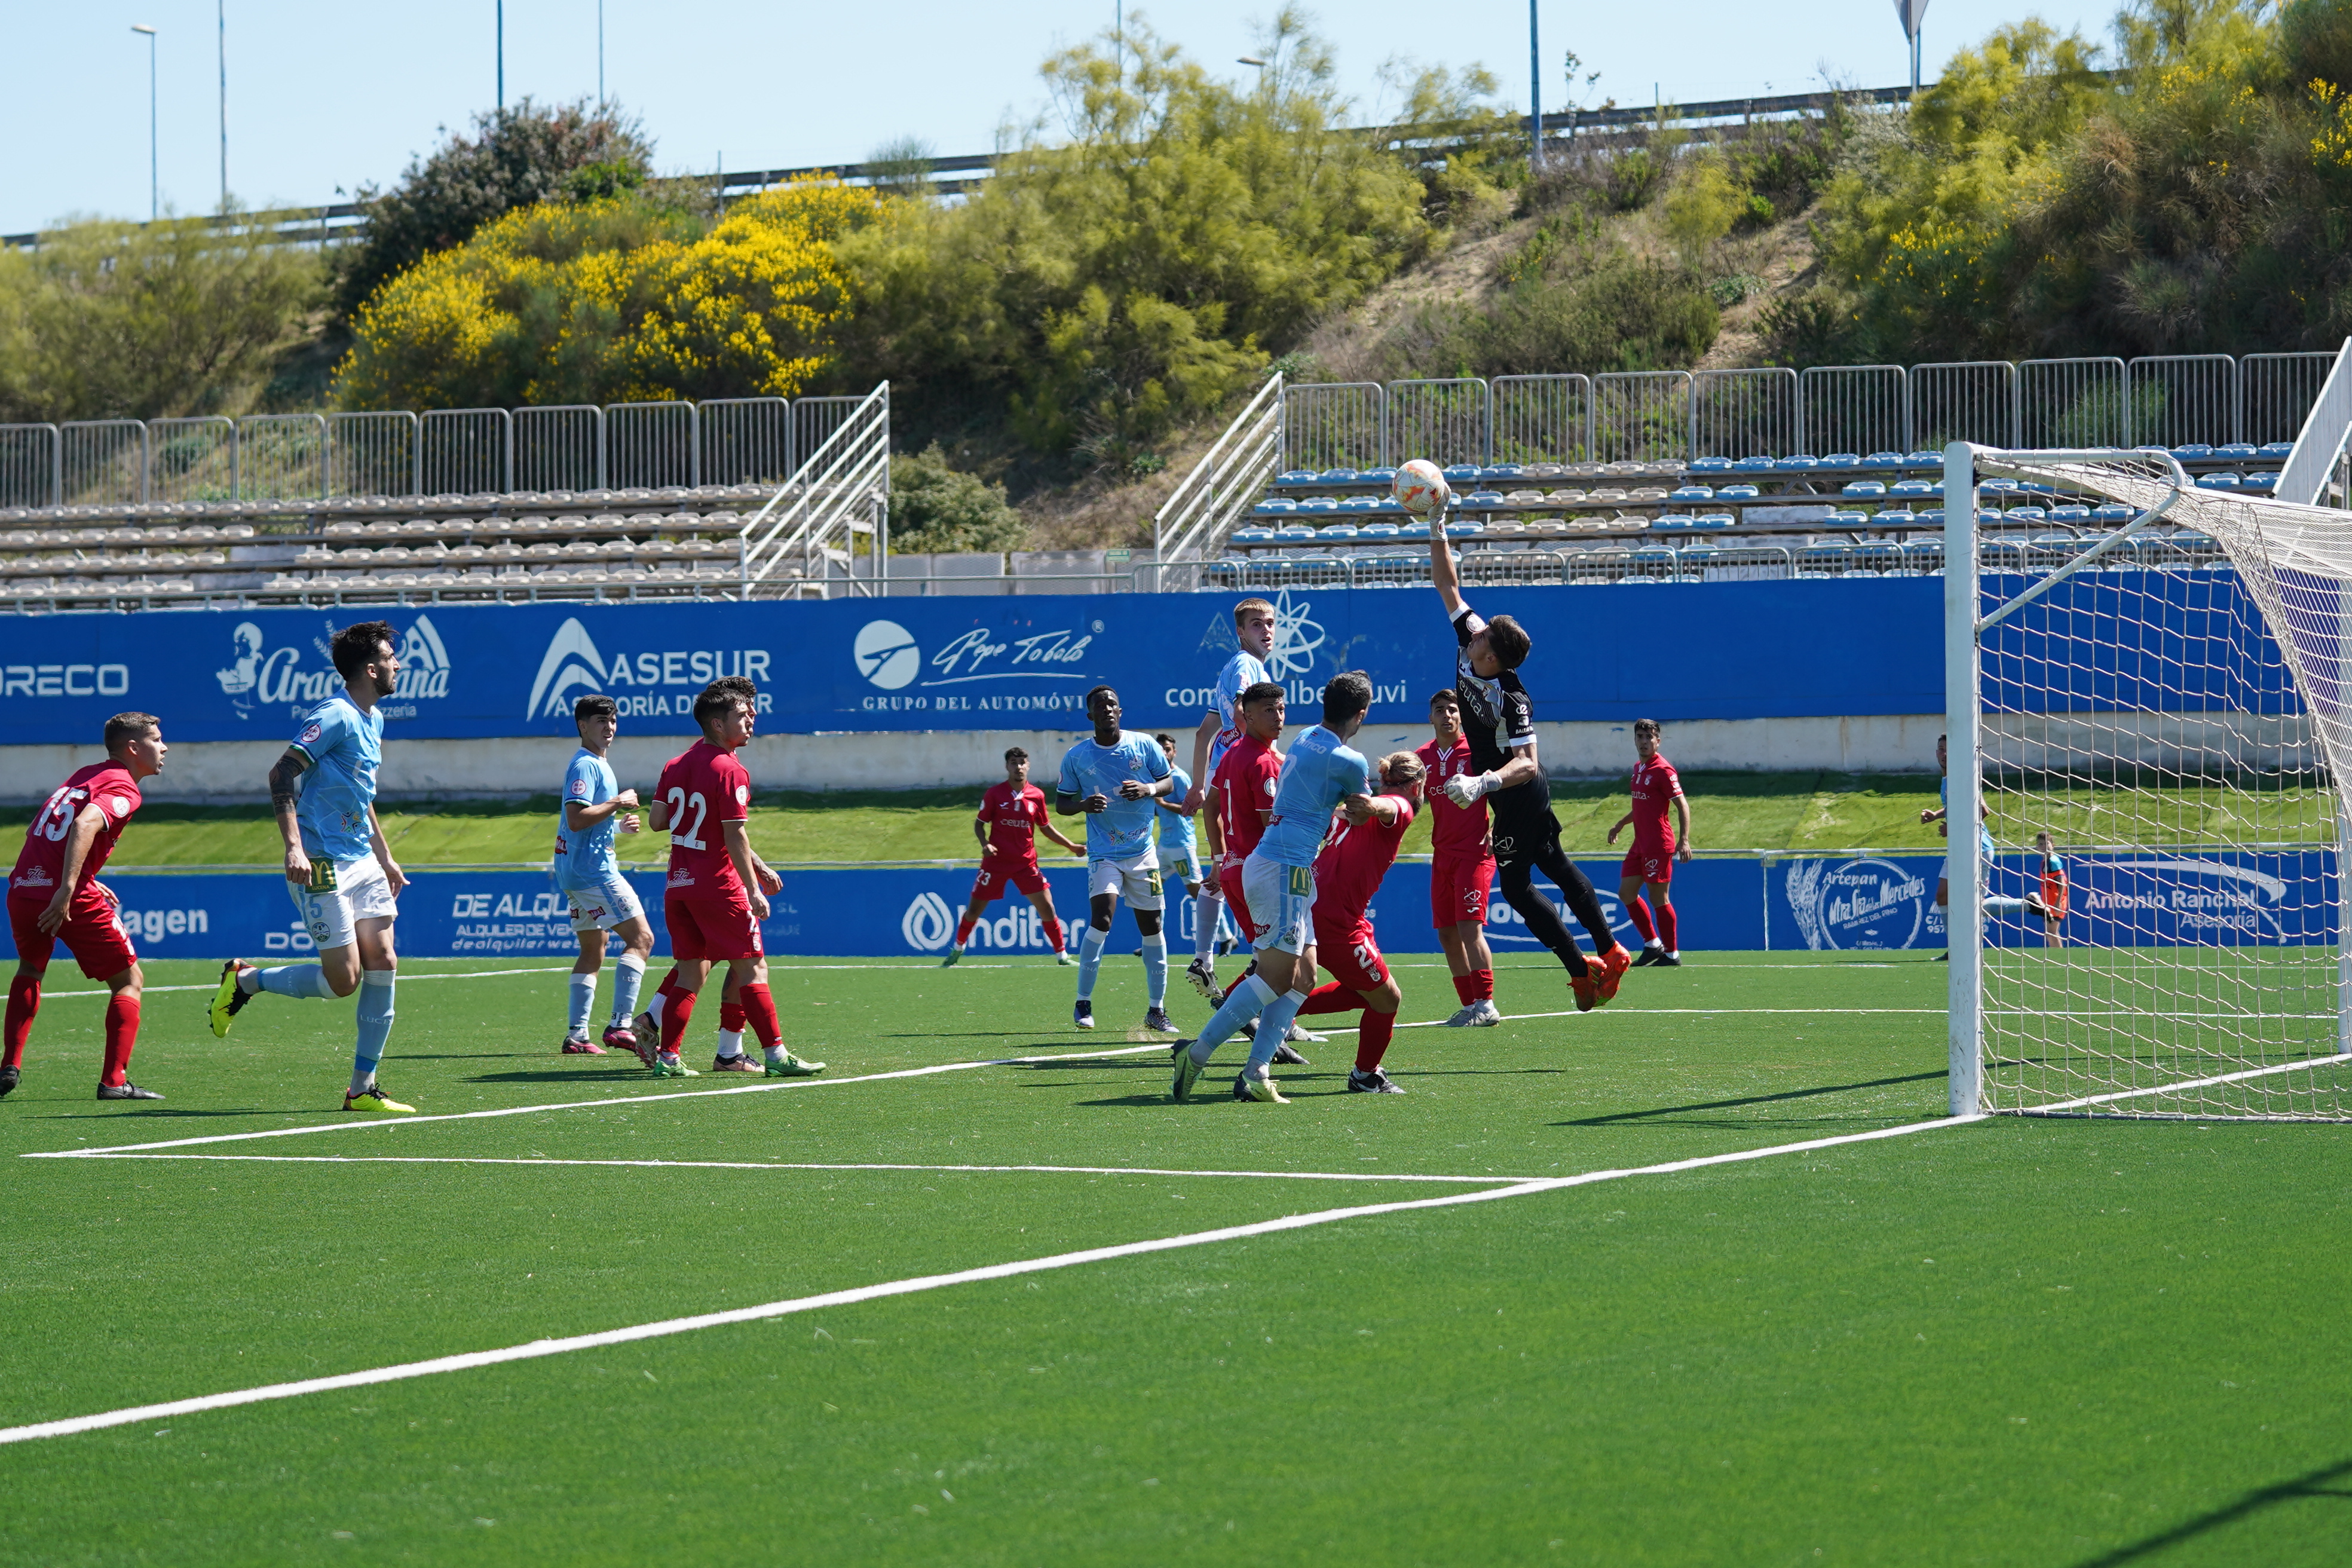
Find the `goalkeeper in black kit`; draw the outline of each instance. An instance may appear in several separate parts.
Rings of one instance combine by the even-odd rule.
[[[1612,1000],[1633,957],[1616,941],[1591,882],[1560,848],[1560,827],[1550,808],[1548,781],[1538,758],[1531,704],[1517,671],[1532,648],[1528,633],[1507,615],[1488,622],[1472,611],[1462,596],[1440,505],[1431,521],[1432,579],[1455,630],[1459,646],[1454,684],[1475,772],[1448,779],[1444,787],[1457,805],[1467,805],[1483,795],[1491,810],[1493,845],[1501,891],[1533,935],[1558,957],[1568,971],[1577,1007],[1583,1012]],[[1534,887],[1533,875],[1538,870],[1554,882],[1593,942],[1598,956],[1590,958],[1578,947],[1551,902]]]

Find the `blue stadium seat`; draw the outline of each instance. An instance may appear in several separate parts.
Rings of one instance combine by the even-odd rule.
[[[1475,521],[1449,521],[1444,528],[1445,536],[1450,539],[1476,537],[1485,531],[1484,523]],[[1423,523],[1424,537],[1427,525]]]
[[[1976,516],[1979,527],[1991,526],[1998,526],[2005,521],[2004,513],[1997,510],[1980,509]]]
[[[2046,510],[2037,506],[2022,506],[2007,509],[2002,514],[2005,522],[2012,525],[2021,523],[2040,523],[2048,521]]]
[[[1906,454],[1903,460],[1906,467],[1917,467],[1931,466],[1940,468],[1943,463],[1943,455],[1937,451],[1920,449]]]
[[[1940,493],[1940,485],[1918,479],[1909,479],[1898,481],[1889,488],[1889,494],[1899,497],[1922,497]]]
[[[1287,470],[1278,476],[1275,482],[1281,485],[1295,485],[1312,484],[1318,482],[1319,476],[1316,470]]]
[[[1706,500],[1715,499],[1715,491],[1711,487],[1701,484],[1687,484],[1673,489],[1666,499],[1671,502],[1679,502]]]
[[[1339,504],[1337,499],[1328,497],[1311,497],[1298,502],[1297,510],[1301,513],[1323,513],[1337,512]]]
[[[1399,525],[1396,536],[1402,540],[1427,540],[1430,535],[1429,524],[1424,521],[1416,521]]]
[[[1890,451],[1879,451],[1869,454],[1861,460],[1860,466],[1866,468],[1899,468],[1905,460],[1902,453]]]
[[[2222,471],[2206,473],[2196,477],[2194,482],[2197,487],[2219,490],[2234,490],[2240,488],[2240,476],[2232,472]]]
[[[1836,453],[1824,456],[1818,460],[1822,468],[1853,468],[1862,466],[1863,459],[1857,455],[1851,453]]]
[[[2018,491],[2021,487],[2018,481],[2004,478],[1995,478],[1981,480],[1978,487],[1981,493],[2007,494]]]
[[[1723,487],[1717,492],[1716,500],[1751,500],[1759,499],[1760,492],[1758,487],[1752,484],[1735,484]]]
[[[1730,465],[1731,470],[1747,473],[1762,473],[1773,471],[1776,467],[1775,459],[1768,456],[1753,455],[1739,459]]]
[[[1340,504],[1342,510],[1374,510],[1381,505],[1382,498],[1369,494],[1358,494],[1341,498]]]
[[[1703,513],[1696,516],[1693,521],[1694,527],[1702,530],[1727,529],[1736,526],[1736,519],[1731,513]]]
[[[1486,467],[1479,471],[1482,481],[1498,483],[1516,479],[1523,476],[1525,470],[1523,466],[1516,463],[1507,463]]]
[[[1843,488],[1843,495],[1859,499],[1876,499],[1885,497],[1888,493],[1886,485],[1881,481],[1870,480],[1856,480],[1846,483]]]
[[[1693,460],[1686,466],[1689,472],[1695,474],[1716,474],[1728,471],[1734,467],[1731,459],[1717,456],[1699,458]]]
[[[2189,444],[2171,448],[2171,456],[2185,460],[2198,460],[2209,458],[2214,455],[2212,447],[2201,444]]]
[[[2294,449],[2294,442],[2273,442],[2264,444],[2258,448],[2256,456],[2264,460],[2283,460],[2291,456]]]
[[[2090,521],[2098,523],[2127,523],[2135,514],[2131,507],[2119,503],[2108,502],[2095,507],[2090,510]]]
[[[1359,531],[1359,536],[1365,541],[1382,541],[1395,539],[1399,534],[1398,525],[1386,522],[1377,522],[1363,525]]]
[[[2215,458],[2235,461],[2245,461],[2253,459],[2259,455],[2257,447],[2242,442],[2214,447],[2212,455]]]
[[[1231,542],[1237,544],[1249,544],[1273,542],[1275,536],[1274,531],[1268,529],[1256,527],[1246,527],[1234,530],[1230,536]]]
[[[1477,479],[1481,471],[1477,464],[1455,464],[1446,466],[1443,470],[1444,477],[1451,483],[1471,483]]]
[[[1502,492],[1481,489],[1464,497],[1457,504],[1465,508],[1475,509],[1503,506],[1507,504],[1507,498]]]
[[[1402,515],[1405,513],[1406,509],[1391,496],[1384,496],[1378,499],[1377,510]]]
[[[1810,454],[1796,454],[1774,460],[1772,467],[1775,472],[1810,472],[1821,467],[1821,459]]]
[[[2239,488],[2242,492],[2269,493],[2274,489],[2280,476],[2276,471],[2247,473],[2242,479]]]
[[[1906,509],[1895,508],[1883,510],[1875,514],[1874,521],[1878,526],[1885,528],[1916,526],[1917,521],[1916,514]]]
[[[1316,536],[1318,541],[1324,542],[1352,542],[1360,538],[1360,531],[1354,525],[1340,523],[1328,526],[1318,531]]]
[[[2069,504],[2051,508],[2048,511],[2048,520],[2054,523],[2082,524],[2091,521],[2091,511],[2088,507],[2077,504]]]
[[[1822,521],[1822,526],[1834,528],[1856,528],[1869,525],[1873,521],[1869,514],[1858,510],[1849,511],[1834,511]]]
[[[1649,529],[1655,531],[1687,531],[1696,527],[1696,519],[1688,514],[1662,513],[1649,522]]]
[[[1283,514],[1296,512],[1297,501],[1285,498],[1269,498],[1257,503],[1253,510],[1260,514]]]
[[[1397,471],[1394,468],[1382,467],[1362,470],[1360,476],[1360,479],[1367,482],[1393,483]]]
[[[1944,525],[1945,518],[1943,510],[1939,508],[1918,510],[1914,514],[1915,525],[1924,528],[1940,528]]]
[[[1297,521],[1285,524],[1275,531],[1273,536],[1276,541],[1286,543],[1311,541],[1317,537],[1317,530],[1309,525]]]

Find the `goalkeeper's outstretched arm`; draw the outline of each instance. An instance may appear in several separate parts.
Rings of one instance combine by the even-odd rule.
[[[1444,536],[1445,506],[1442,504],[1433,509],[1430,522],[1432,580],[1450,620],[1459,615],[1464,605],[1453,554]]]

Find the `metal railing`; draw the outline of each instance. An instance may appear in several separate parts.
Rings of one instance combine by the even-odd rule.
[[[2017,365],[2017,427],[2021,446],[2040,448],[2120,447],[2129,444],[2131,432],[2126,367],[2120,358],[2106,357],[2026,361]]]
[[[1386,390],[1376,382],[1287,384],[1284,393],[1282,466],[1286,468],[1336,469],[1380,467],[1386,461]]]
[[[1164,583],[1164,569],[1171,564],[1199,561],[1208,545],[1222,540],[1254,504],[1280,466],[1286,447],[1285,423],[1290,403],[1283,376],[1272,375],[1178,486],[1154,517],[1155,583]]]
[[[849,564],[849,548],[861,534],[869,539],[875,563],[887,563],[890,457],[889,384],[884,382],[839,418],[790,480],[742,527],[740,536],[740,587],[742,597],[797,595],[812,585],[826,593],[832,566]],[[853,594],[886,592],[887,571],[860,579],[851,574],[845,584]]]
[[[1491,389],[1485,380],[1473,378],[1390,382],[1385,387],[1383,452],[1409,452],[1433,459],[1440,464],[1486,464],[1491,461]]]
[[[513,418],[510,411],[500,408],[432,410],[420,415],[417,470],[414,493],[420,495],[504,493],[511,488]]]
[[[152,448],[147,493],[152,500],[170,502],[234,500],[238,494],[239,459],[236,422],[224,416],[151,420],[147,426]]]
[[[604,409],[606,458],[604,480],[597,488],[644,489],[694,487],[699,484],[699,451],[695,404],[673,401],[612,405]]]
[[[2334,361],[2297,434],[2294,450],[2281,472],[2274,492],[2277,499],[2305,504],[2320,503],[2352,437],[2352,339],[2347,339]]]
[[[1911,419],[1908,374],[1900,365],[1816,366],[1801,372],[1797,449],[1817,455],[1840,452],[1865,455],[1882,451],[1908,449]],[[1759,447],[1736,456],[1782,456]]]
[[[703,484],[722,486],[780,483],[789,478],[794,468],[791,401],[780,396],[708,400],[698,405],[699,472]]]
[[[1567,464],[1591,461],[1591,383],[1587,375],[1572,374],[1502,376],[1494,380],[1492,451],[1495,461],[1525,464],[1541,462]]]
[[[514,484],[523,491],[570,491],[605,489],[605,414],[596,405],[520,406],[514,411]]]
[[[1692,375],[1691,396],[1691,456],[1739,458],[1752,454],[1801,449],[1802,421],[1800,380],[1793,369],[1767,369],[1700,371]]]
[[[1679,371],[1603,374],[1593,378],[1591,452],[1601,462],[1683,461],[1690,457],[1695,383],[1691,373]]]

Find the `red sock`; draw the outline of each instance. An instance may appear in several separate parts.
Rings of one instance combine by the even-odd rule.
[[[1494,971],[1490,968],[1483,968],[1474,973],[1473,978],[1476,984],[1476,994],[1473,1000],[1492,1000],[1495,994]]]
[[[32,1022],[39,1008],[41,977],[21,974],[13,976],[8,988],[5,1017],[5,1053],[0,1055],[0,1065],[19,1068]]]
[[[1645,943],[1656,939],[1657,933],[1654,921],[1652,910],[1645,898],[1637,893],[1627,906],[1630,918]]]
[[[134,1048],[141,1016],[141,1001],[137,995],[118,993],[110,996],[104,1016],[105,1051],[101,1084],[119,1085],[126,1081],[128,1063]]]
[[[1657,921],[1660,939],[1667,952],[1678,952],[1678,921],[1676,912],[1671,902],[1662,900],[1657,911]]]
[[[698,995],[672,988],[666,981],[663,989],[667,996],[661,1025],[660,1050],[667,1054],[676,1054],[693,1012]]]
[[[953,944],[958,947],[965,945],[972,930],[980,917],[980,906],[968,906],[956,929]]]
[[[741,986],[739,1012],[745,1017],[763,1047],[775,1050],[780,1045],[780,1027],[776,1010],[769,985],[765,982]]]
[[[1041,921],[1052,951],[1058,953],[1066,951],[1066,937],[1059,919]]]
[[[1335,981],[1329,981],[1317,987],[1299,1008],[1297,1016],[1349,1012],[1363,1006],[1364,1003],[1357,993]]]
[[[1466,1006],[1476,1001],[1476,980],[1474,973],[1469,974],[1454,974],[1452,979],[1460,1002]]]
[[[721,1031],[740,1035],[746,1027],[746,1008],[740,991],[736,1001],[727,1001],[722,997],[719,1027]]]
[[[1368,1073],[1379,1067],[1390,1044],[1396,1019],[1394,1014],[1384,1014],[1367,1008],[1360,1032],[1356,1063],[1356,1070]]]

